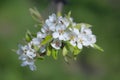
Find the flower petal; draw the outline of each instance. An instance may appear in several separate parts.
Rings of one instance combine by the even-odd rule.
[[[79,49],[82,49],[82,44],[80,43],[78,43],[77,46]]]
[[[58,38],[59,37],[59,33],[57,32],[55,32],[52,34],[53,38]]]
[[[55,39],[51,44],[52,47],[58,50],[58,48],[59,50],[62,44],[61,41],[60,41],[57,39]]]
[[[71,39],[70,44],[75,47],[76,46],[76,42],[72,40]]]

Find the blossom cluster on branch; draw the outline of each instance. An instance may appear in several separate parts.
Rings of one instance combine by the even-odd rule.
[[[35,63],[34,63],[37,58],[43,59],[45,56],[45,55],[49,56],[52,55],[54,59],[57,59],[57,55],[60,54],[62,54],[65,59],[66,63],[68,61],[67,58],[68,55],[73,56],[74,59],[76,59],[76,57],[81,51],[84,47],[90,47],[95,48],[102,51],[102,49],[94,43],[96,43],[96,36],[92,33],[91,29],[91,25],[84,23],[79,23],[73,22],[73,18],[71,18],[70,14],[71,14],[70,12],[66,15],[64,17],[62,16],[58,16],[55,14],[50,15],[48,19],[44,20],[43,20],[41,16],[37,10],[32,9],[30,10],[33,18],[39,22],[40,26],[40,30],[35,34],[33,34],[28,31],[26,35],[25,39],[27,43],[26,45],[19,45],[19,49],[17,51],[18,56],[19,54],[19,59],[23,61],[22,62],[21,66],[29,66],[29,67],[32,71],[37,69],[36,68]]]

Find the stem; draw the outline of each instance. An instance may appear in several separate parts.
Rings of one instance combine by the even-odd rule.
[[[62,14],[63,4],[64,3],[60,2],[58,3],[57,4],[57,16],[61,16]]]

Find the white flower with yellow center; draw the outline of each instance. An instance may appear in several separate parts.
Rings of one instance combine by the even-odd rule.
[[[69,25],[69,21],[65,18],[61,17],[58,18],[58,23],[55,28],[55,30],[52,35],[54,39],[55,37],[55,39],[58,38],[60,40],[64,40],[65,41],[69,40],[69,38],[67,30],[66,30]]]
[[[87,27],[83,24],[81,27],[81,31],[78,36],[77,43],[79,45],[77,45],[79,49],[82,49],[82,46],[88,47],[89,46],[93,47],[93,45],[96,41],[96,38],[94,34],[93,36],[91,29]]]
[[[66,33],[64,27],[56,27],[56,31],[55,32],[54,31],[52,35],[53,37],[53,38],[57,39],[58,38],[60,40],[64,40],[65,41],[69,39],[67,31]]]
[[[77,38],[79,34],[79,30],[75,28],[69,28],[70,32],[69,31],[69,36],[70,44],[75,47],[77,44]]]

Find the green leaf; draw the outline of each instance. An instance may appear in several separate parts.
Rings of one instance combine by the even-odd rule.
[[[41,45],[44,45],[48,43],[52,40],[52,36],[50,35],[46,36],[46,37],[41,43]]]
[[[69,11],[68,14],[65,14],[65,17],[69,19],[71,16],[71,11]]]
[[[44,60],[44,57],[39,55],[39,53],[35,54],[38,56],[35,58],[42,60]]]
[[[35,50],[35,51],[39,51],[41,49],[37,46],[33,45],[33,46]]]
[[[37,34],[36,33],[32,33],[31,36],[33,37],[37,37]]]
[[[73,53],[74,49],[74,47],[68,42],[66,42],[65,45],[66,45],[66,49],[71,53]]]
[[[76,24],[75,28],[80,29],[82,25],[84,25],[88,28],[93,26],[92,25],[85,23],[80,23]]]
[[[47,46],[47,56],[50,56],[51,54],[52,48],[51,50],[50,46]]]
[[[10,50],[16,53],[17,51],[18,50],[12,49]]]
[[[38,24],[36,24],[35,26],[36,28],[40,28],[44,25],[40,23]]]
[[[92,25],[86,23],[79,23],[81,27],[83,24],[85,25],[85,26],[89,28],[90,27],[92,27]]]
[[[54,49],[52,49],[52,55],[55,60],[57,59],[57,57],[58,51]]]
[[[79,23],[77,24],[76,24],[75,28],[80,29],[81,28],[81,24]]]
[[[36,58],[42,60],[46,59],[42,56],[38,57]]]
[[[68,16],[69,19],[71,16],[71,11],[69,11],[67,16]]]
[[[65,56],[66,56],[68,52],[68,51],[64,45],[63,49],[63,53],[62,51],[64,57]]]
[[[64,56],[64,60],[68,65],[69,63],[67,56]]]
[[[41,15],[37,9],[35,8],[33,9],[31,8],[29,9],[33,19],[37,21],[37,22],[44,23],[44,21]]]
[[[28,30],[25,36],[25,40],[28,42],[29,42],[33,39],[32,38],[30,31]]]
[[[77,55],[74,55],[74,60],[77,60]]]
[[[78,47],[74,47],[74,53],[72,54],[77,55],[82,51],[78,48]]]
[[[100,47],[98,45],[94,44],[94,46],[93,44],[94,48],[98,50],[103,52],[104,50]]]

